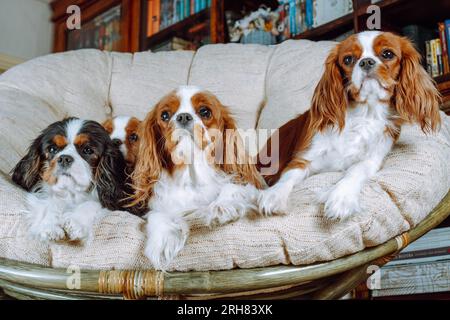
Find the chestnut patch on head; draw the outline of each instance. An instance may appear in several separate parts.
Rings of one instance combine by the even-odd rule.
[[[168,126],[169,122],[172,117],[177,111],[180,105],[180,101],[175,92],[173,92],[168,95],[164,97],[156,107],[157,117],[157,121],[159,125],[163,128],[169,127]]]
[[[204,125],[208,128],[213,128],[222,129],[224,125],[220,123],[221,113],[221,104],[215,96],[208,92],[200,92],[192,96],[191,101],[193,107],[198,116],[202,121]]]
[[[351,79],[351,75],[354,65],[362,55],[362,48],[360,44],[356,35],[353,35],[338,45],[338,63],[341,68],[348,79]]]
[[[396,35],[389,33],[382,33],[376,37],[373,44],[373,50],[382,63],[378,70],[378,75],[383,82],[389,86],[393,86],[398,78],[401,68],[402,51],[400,37]]]
[[[113,132],[114,128],[113,119],[109,119],[105,121],[102,125],[106,131],[107,131],[109,135],[110,134]]]
[[[63,149],[67,144],[67,138],[62,135],[57,134],[52,138],[52,142],[60,149]]]

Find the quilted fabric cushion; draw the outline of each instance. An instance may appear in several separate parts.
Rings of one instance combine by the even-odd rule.
[[[328,41],[314,42],[307,40],[288,40],[276,46],[268,67],[266,81],[266,103],[261,112],[258,123],[258,128],[270,129],[274,129],[278,128],[296,116],[303,113],[310,108],[310,102],[315,88],[323,72],[323,63],[329,53],[330,49],[334,47],[337,43]]]
[[[267,66],[276,48],[258,45],[249,45],[229,44],[223,45],[219,44],[217,45],[205,46],[200,48],[194,58],[189,79],[189,84],[197,85],[210,91],[217,95],[221,102],[232,110],[235,119],[239,127],[244,129],[255,128],[258,115],[264,104],[265,94],[265,83]]]

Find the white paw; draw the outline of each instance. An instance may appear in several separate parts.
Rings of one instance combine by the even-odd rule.
[[[352,192],[348,192],[348,190],[343,190],[337,186],[329,193],[324,206],[325,216],[329,219],[337,220],[338,219],[343,220],[360,211],[359,198],[358,194]]]
[[[211,227],[221,225],[237,220],[243,216],[244,216],[247,210],[243,205],[242,208],[232,206],[229,202],[226,204],[214,201],[209,205],[208,210],[208,214],[206,217],[206,224]]]
[[[33,234],[32,234],[34,238],[42,242],[57,241],[65,240],[66,236],[64,229],[59,225],[57,224],[47,224],[39,227],[34,230],[33,229]]]
[[[286,190],[278,189],[276,185],[269,188],[270,189],[261,190],[258,199],[258,203],[259,211],[266,216],[269,216],[275,214],[283,214],[287,213],[288,203],[288,199],[290,192],[286,192]]]
[[[147,232],[148,238],[144,253],[150,261],[155,269],[161,270],[165,270],[168,266],[181,250],[184,246],[188,235],[188,227],[184,224],[180,224],[173,223],[166,225],[158,225],[154,226],[147,224]]]
[[[63,227],[67,235],[69,240],[76,241],[74,240],[84,241],[89,237],[90,233],[88,228],[82,224],[77,221],[69,218],[64,221],[64,225]]]

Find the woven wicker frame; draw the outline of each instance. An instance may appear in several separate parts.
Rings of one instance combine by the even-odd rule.
[[[73,275],[65,269],[49,268],[0,258],[0,285],[7,295],[20,299],[140,299],[148,298],[177,299],[258,298],[293,298],[334,299],[340,297],[368,278],[368,266],[373,265],[381,266],[386,263],[408,244],[417,239],[443,221],[450,213],[450,191],[436,208],[416,227],[380,245],[333,261],[305,266],[281,266],[261,268],[203,272],[182,272],[164,273],[152,270],[115,270],[109,271],[81,270],[79,288],[69,289],[67,283],[71,281]]]

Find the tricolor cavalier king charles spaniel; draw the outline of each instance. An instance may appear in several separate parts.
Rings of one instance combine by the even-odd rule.
[[[146,117],[139,129],[140,144],[135,169],[132,175],[133,184],[136,191],[134,195],[135,202],[148,206],[149,212],[146,217],[147,242],[145,252],[155,268],[164,270],[183,247],[187,239],[191,222],[195,220],[207,225],[223,224],[237,219],[255,210],[258,193],[258,189],[266,185],[243,148],[243,144],[236,130],[236,125],[227,108],[222,105],[214,95],[193,86],[184,86],[162,98]]]
[[[121,209],[120,200],[124,198],[123,187],[125,179],[125,161],[119,150],[113,143],[105,130],[99,123],[92,121],[87,121],[76,118],[69,118],[51,124],[36,138],[29,148],[28,152],[13,169],[12,180],[29,192],[27,200],[27,220],[31,236],[42,241],[74,240],[83,241],[89,238],[94,221],[103,214],[102,207],[113,210]]]
[[[350,37],[336,46],[331,52],[325,62],[325,71],[315,90],[310,110],[288,123],[285,127],[295,131],[295,140],[280,159],[280,165],[284,167],[277,182],[268,189],[261,191],[258,201],[260,210],[267,214],[287,211],[288,197],[295,185],[310,175],[326,171],[344,171],[344,176],[334,187],[319,197],[324,204],[325,216],[331,219],[344,219],[360,211],[359,195],[365,182],[376,174],[382,164],[385,157],[399,137],[401,125],[405,123],[417,123],[426,134],[435,130],[440,126],[439,106],[440,96],[431,78],[420,64],[421,57],[408,39],[387,32],[367,31]]]

